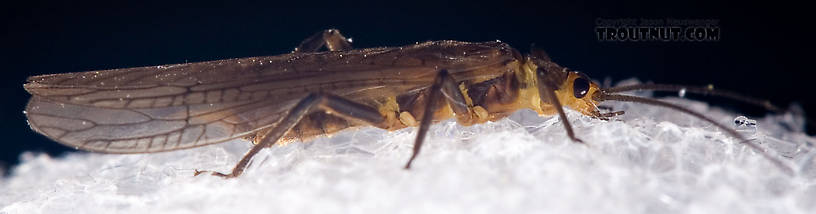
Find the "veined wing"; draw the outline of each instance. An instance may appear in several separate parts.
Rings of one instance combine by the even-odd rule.
[[[344,52],[329,52],[257,57],[171,65],[47,75],[31,77],[25,87],[33,96],[26,109],[29,123],[33,129],[59,142],[79,149],[110,153],[135,153],[168,151],[217,143],[240,137],[271,126],[301,98],[312,92],[326,91],[366,103],[381,98],[427,87],[440,66],[457,71],[454,75],[474,78],[494,75],[482,67],[501,64],[508,59],[494,48],[501,43],[455,43],[448,41],[421,44],[402,48],[384,48],[366,49]],[[453,54],[448,46],[460,47]]]

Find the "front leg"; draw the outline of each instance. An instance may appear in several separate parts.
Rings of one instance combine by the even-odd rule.
[[[556,88],[555,84],[548,80],[545,72],[539,67],[537,73],[536,71],[539,95],[541,100],[546,100],[550,102],[556,110],[565,129],[569,138],[573,141],[579,143],[584,143],[583,141],[576,137],[567,117],[560,102],[555,93]]]

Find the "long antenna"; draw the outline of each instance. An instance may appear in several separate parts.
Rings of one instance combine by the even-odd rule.
[[[683,91],[698,94],[723,97],[765,108],[767,110],[776,113],[784,113],[784,111],[780,108],[772,104],[770,101],[751,97],[730,91],[715,89],[710,85],[706,87],[691,86],[668,84],[657,84],[648,83],[644,84],[621,86],[604,89],[605,93],[616,93],[630,91],[650,90],[655,91],[664,91],[679,92]]]
[[[734,130],[722,125],[711,119],[699,113],[683,107],[681,106],[658,100],[640,97],[615,94],[609,94],[602,92],[600,93],[596,93],[595,98],[600,101],[609,100],[640,103],[668,108],[683,112],[708,122],[719,128],[729,134],[737,138],[739,142],[744,144],[761,154],[765,158],[769,160],[783,170],[787,175],[793,175],[793,169],[791,168],[780,160],[770,155],[761,147],[753,143],[746,139]]]

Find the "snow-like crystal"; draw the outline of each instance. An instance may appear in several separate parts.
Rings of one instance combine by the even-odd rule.
[[[739,116],[734,119],[734,123],[738,126],[743,127],[754,127],[757,125],[757,121],[755,120],[750,119],[745,116]]]

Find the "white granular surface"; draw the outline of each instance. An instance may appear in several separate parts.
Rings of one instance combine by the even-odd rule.
[[[401,169],[411,153],[416,129],[388,132],[371,128],[345,131],[333,137],[265,149],[256,156],[254,163],[241,178],[227,180],[210,176],[193,176],[195,168],[228,172],[249,148],[251,143],[240,140],[189,150],[143,155],[113,155],[76,152],[59,157],[30,153],[23,154],[21,164],[13,168],[10,176],[0,179],[0,213],[375,213],[812,213],[816,208],[816,162],[815,139],[803,133],[801,118],[788,114],[756,118],[758,127],[738,128],[746,137],[760,144],[795,170],[794,175],[787,175],[766,159],[706,122],[664,108],[611,102],[615,110],[626,110],[627,114],[610,121],[596,120],[568,110],[568,115],[578,136],[590,146],[573,143],[567,139],[560,121],[554,117],[539,117],[531,111],[520,111],[508,119],[467,128],[448,120],[433,126],[422,152],[411,170]],[[731,126],[738,113],[724,111],[701,102],[670,98],[665,100],[685,106]]]

